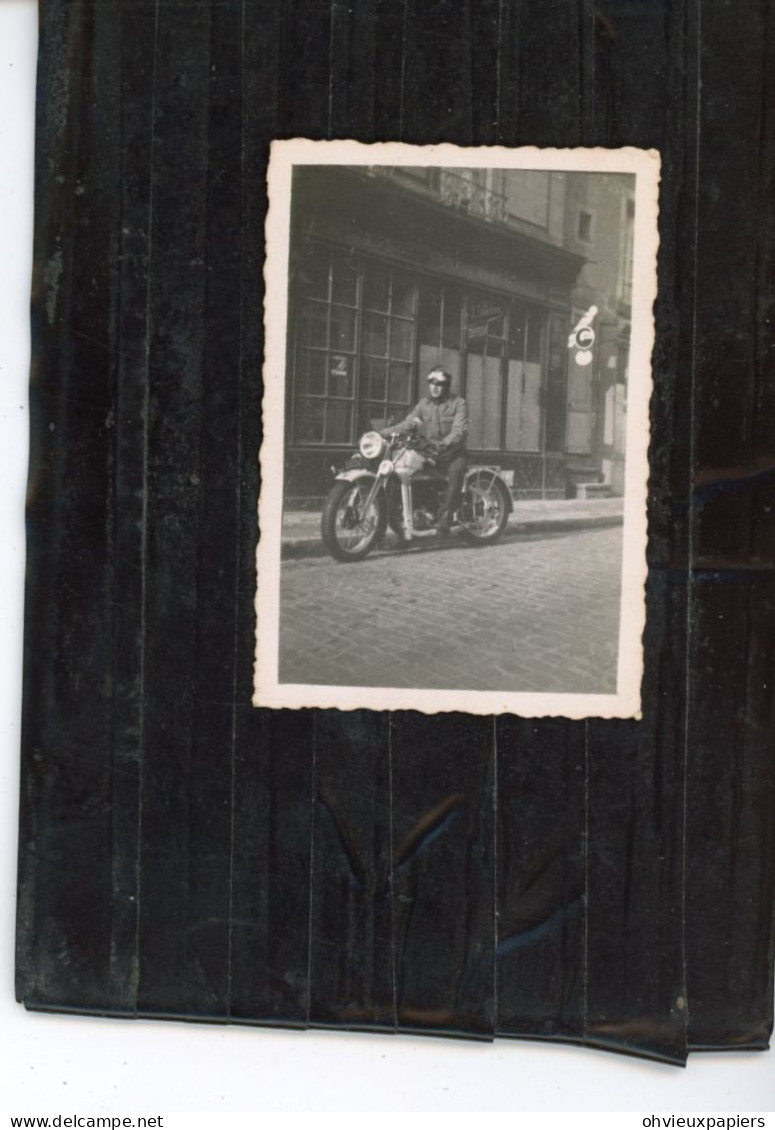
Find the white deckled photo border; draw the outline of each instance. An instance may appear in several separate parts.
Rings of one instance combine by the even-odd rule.
[[[260,451],[261,486],[258,521],[254,706],[274,708],[407,709],[430,713],[452,711],[483,715],[510,713],[527,717],[640,718],[645,612],[649,414],[652,385],[651,361],[654,342],[654,305],[657,293],[659,154],[654,150],[620,149],[465,148],[447,144],[416,146],[399,143],[364,144],[354,141],[315,141],[296,139],[272,142],[268,176],[269,207],[266,225],[263,394],[262,412],[263,436]],[[626,456],[623,498],[624,523],[616,691],[609,694],[547,693],[283,683],[279,678],[281,554],[285,436],[285,382],[292,177],[295,167],[305,165],[462,167],[626,174],[636,177],[630,348],[627,385]],[[348,583],[356,583],[357,566],[343,566],[348,572]]]

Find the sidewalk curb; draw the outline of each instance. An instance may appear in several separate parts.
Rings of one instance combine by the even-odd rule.
[[[554,533],[566,530],[574,530],[611,527],[623,524],[623,514],[602,514],[575,517],[534,519],[522,521],[511,519],[508,527],[503,536],[503,540],[515,540],[524,534],[533,534],[541,532]],[[281,559],[286,560],[329,555],[319,536],[311,537],[303,537],[283,539],[281,546]],[[382,552],[389,551],[394,548],[394,535],[388,532]]]

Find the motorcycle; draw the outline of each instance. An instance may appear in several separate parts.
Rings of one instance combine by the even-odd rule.
[[[398,538],[400,547],[404,548],[421,539],[435,536],[447,489],[447,478],[435,467],[432,445],[418,433],[419,420],[410,431],[390,433],[387,438],[375,431],[368,431],[361,437],[358,450],[338,473],[332,467],[336,480],[326,500],[321,519],[322,540],[329,551],[339,561],[355,561],[363,558],[383,540],[389,525]],[[511,493],[497,466],[472,466],[466,470],[460,506],[451,524],[472,546],[492,545],[502,535],[513,507]]]

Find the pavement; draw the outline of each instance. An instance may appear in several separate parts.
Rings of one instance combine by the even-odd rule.
[[[582,526],[534,517],[531,526],[517,518],[508,537],[489,547],[471,547],[456,536],[438,544],[431,538],[401,553],[378,552],[359,562],[341,564],[328,557],[312,556],[285,559],[281,572],[280,647],[279,678],[284,683],[530,692],[605,693],[615,692],[619,618],[622,530],[607,499],[585,505],[590,518],[607,519],[607,525]],[[561,513],[564,505],[543,504],[544,513]]]
[[[603,499],[517,500],[502,540],[529,533],[576,529],[598,528],[619,525],[623,522],[623,501],[620,497]],[[286,511],[283,516],[282,533],[282,558],[323,555],[327,552],[320,539],[320,511]],[[388,531],[381,552],[389,552],[396,547],[395,535]]]

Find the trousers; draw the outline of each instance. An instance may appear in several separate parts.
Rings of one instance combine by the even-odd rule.
[[[447,475],[447,489],[440,517],[440,521],[450,522],[461,501],[463,485],[468,461],[466,452],[458,448],[441,454],[435,458],[436,469]]]

